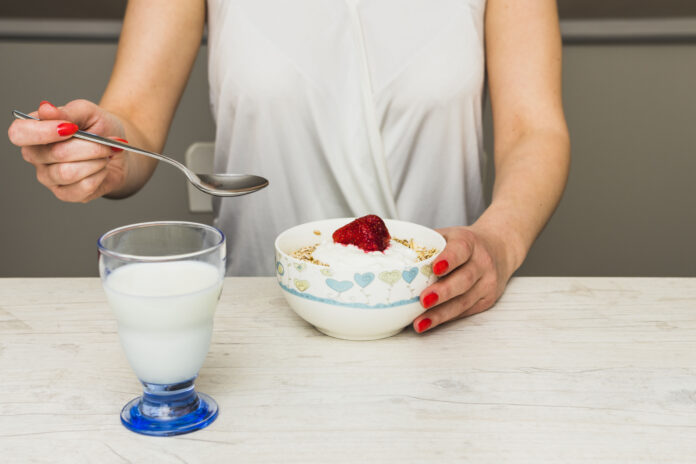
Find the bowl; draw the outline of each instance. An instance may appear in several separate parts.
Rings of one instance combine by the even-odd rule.
[[[305,246],[310,246],[331,238],[335,230],[355,219],[353,218],[336,218],[302,224],[286,230],[277,237],[275,243],[277,280],[290,307],[302,318],[324,334],[337,338],[352,340],[371,340],[389,337],[398,333],[424,311],[418,297],[423,290],[438,279],[432,272],[432,263],[437,254],[425,260],[400,268],[387,269],[374,266],[335,266],[327,267],[301,260],[292,256],[293,252]],[[386,219],[385,223],[392,237],[408,240],[412,238],[418,246],[443,250],[446,243],[444,238],[434,230],[414,223]]]

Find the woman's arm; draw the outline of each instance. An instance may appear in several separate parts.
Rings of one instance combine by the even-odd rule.
[[[471,227],[451,227],[441,231],[449,243],[433,265],[434,271],[443,278],[422,293],[421,300],[425,308],[432,308],[414,321],[414,327],[420,332],[451,319],[470,315],[489,309],[502,293],[510,277],[522,263],[534,241],[556,208],[566,183],[570,160],[569,137],[562,107],[561,88],[561,65],[562,49],[555,0],[488,0],[485,20],[487,65],[495,135],[495,179],[492,203]]]
[[[527,252],[557,206],[566,183],[570,161],[570,143],[562,106],[561,83],[562,48],[555,0],[489,0],[486,21],[487,32],[486,36],[490,93],[493,112],[496,179],[494,185],[492,204],[477,222],[477,227],[504,230],[505,241],[510,244],[509,255],[515,258],[512,264],[515,269],[520,266]]]
[[[58,108],[44,101],[32,115],[40,117],[41,121],[14,121],[8,131],[9,138],[16,145],[21,146],[24,159],[35,166],[38,180],[53,192],[56,197],[64,201],[85,202],[101,196],[124,197],[133,194],[145,184],[154,171],[157,161],[136,154],[121,152],[70,137],[79,128],[108,137],[128,140],[131,144],[155,151],[161,151],[175,110],[185,85],[200,44],[205,16],[205,0],[130,0],[128,4],[113,72],[99,107],[85,100],[74,100]]]
[[[99,106],[122,119],[128,139],[148,150],[158,152],[163,148],[169,128],[199,49],[205,21],[205,0],[129,0],[115,63],[111,78]],[[139,190],[148,181],[158,161],[140,155],[130,154],[128,177],[122,186],[108,195],[115,197],[127,196]]]

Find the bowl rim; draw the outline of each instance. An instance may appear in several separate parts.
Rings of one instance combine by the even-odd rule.
[[[279,246],[280,239],[286,234],[299,227],[306,227],[312,224],[324,223],[328,221],[339,221],[346,220],[346,224],[356,219],[355,217],[340,217],[336,218],[327,218],[298,224],[287,229],[278,234],[274,242],[275,251],[292,262],[303,263],[308,266],[312,266],[317,269],[327,269],[327,266],[323,266],[296,258],[283,251]],[[442,242],[442,246],[436,254],[427,259],[403,266],[405,270],[414,266],[420,267],[424,265],[429,264],[442,253],[447,243],[443,235],[431,228],[420,224],[408,221],[393,219],[382,219],[386,222],[396,222],[404,224],[413,225],[425,229],[439,237]],[[364,266],[343,266],[341,267],[333,267],[332,269],[343,271],[347,271],[366,270]]]

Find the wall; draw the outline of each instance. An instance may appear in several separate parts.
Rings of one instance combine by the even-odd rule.
[[[569,185],[562,204],[532,250],[519,275],[647,275],[696,276],[696,213],[693,174],[696,170],[696,90],[696,44],[642,45],[567,45],[564,49],[564,100],[573,143],[573,162]],[[188,213],[184,178],[167,166],[160,166],[144,190],[132,198],[118,201],[100,199],[86,205],[61,203],[36,182],[33,168],[23,161],[18,150],[4,136],[0,138],[0,276],[96,276],[96,240],[101,233],[118,225],[154,219],[183,219],[209,223],[211,216]],[[98,99],[108,78],[115,52],[114,43],[0,41],[0,58],[4,66],[0,79],[0,100],[6,128],[11,122],[10,109],[33,110],[43,98],[59,104],[78,97]],[[186,148],[195,141],[213,139],[214,129],[209,113],[203,47],[176,117],[164,152],[182,161]],[[490,122],[487,126],[487,149],[492,154]]]
[[[543,275],[696,276],[696,184],[693,177],[696,172],[696,44],[649,45],[564,46],[564,105],[571,134],[572,164],[568,186],[561,205],[532,250],[520,274]]]
[[[96,256],[96,241],[100,234],[117,226],[137,222],[162,219],[175,219],[212,222],[211,214],[192,214],[188,212],[185,178],[171,167],[160,164],[149,183],[135,196],[122,200],[99,199],[87,204],[70,204],[61,202],[35,180],[35,169],[22,160],[19,148],[11,145],[4,132],[0,138],[0,219],[0,276],[80,276],[97,275]],[[115,56],[116,45],[112,43],[40,42],[0,41],[0,62],[4,63],[0,79],[0,118],[5,128],[12,122],[11,110],[33,111],[41,100],[46,99],[58,105],[76,98],[86,98],[97,102],[108,80]],[[214,127],[208,104],[205,49],[199,56],[172,126],[164,152],[181,161],[188,146],[195,141],[210,141],[214,139]]]
[[[696,4],[691,0],[657,0],[647,1],[625,0],[557,0],[559,14],[562,19],[577,18],[675,17],[696,16]],[[7,2],[0,4],[0,17],[15,18],[62,18],[75,19],[79,18],[94,19],[122,19],[128,0],[113,0],[97,2],[90,0],[63,0],[59,2],[52,0],[32,0],[23,2]]]

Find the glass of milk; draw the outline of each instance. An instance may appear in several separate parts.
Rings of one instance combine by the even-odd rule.
[[[108,301],[117,319],[119,337],[127,359],[144,387],[144,394],[126,404],[121,413],[121,421],[128,429],[141,434],[161,436],[186,433],[206,427],[218,416],[218,405],[210,396],[194,391],[194,382],[207,354],[211,340],[215,308],[221,293],[225,268],[225,237],[221,231],[211,226],[189,222],[168,221],[143,223],[121,227],[105,233],[98,241],[100,275]]]

